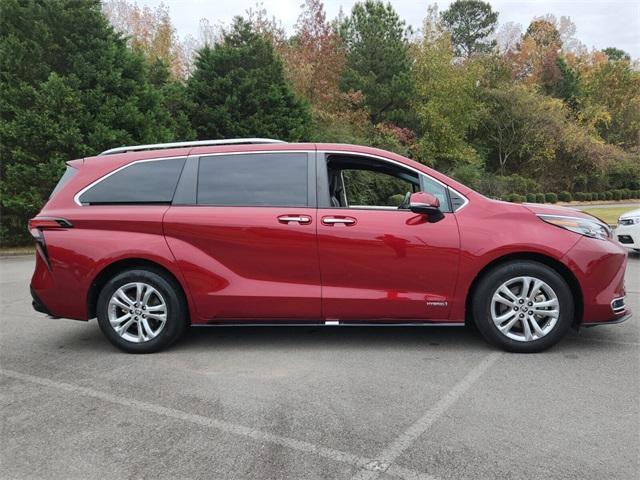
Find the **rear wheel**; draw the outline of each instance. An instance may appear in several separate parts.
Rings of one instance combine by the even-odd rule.
[[[551,268],[538,262],[521,260],[510,262],[499,266],[487,273],[480,281],[473,298],[473,315],[478,328],[486,339],[508,351],[527,353],[542,351],[558,342],[566,333],[572,324],[574,312],[574,301],[569,287],[563,277]]]
[[[99,326],[108,339],[118,348],[131,353],[149,353],[157,351],[173,343],[183,332],[187,324],[187,309],[180,287],[169,277],[159,272],[145,269],[132,269],[120,273],[107,282],[99,295],[97,307],[97,314]]]

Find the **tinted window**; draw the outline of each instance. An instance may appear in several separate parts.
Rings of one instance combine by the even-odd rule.
[[[197,198],[198,204],[248,206],[307,206],[307,153],[266,153],[259,154],[225,155],[200,158]]]
[[[172,159],[170,160],[159,160],[138,162],[124,168],[107,177],[82,194],[79,199],[81,203],[98,204],[139,203],[171,203],[185,159]]]
[[[347,205],[352,208],[356,208],[360,206],[383,206],[398,207],[402,202],[407,192],[412,192],[417,190],[417,179],[415,184],[408,181],[381,172],[361,170],[341,170],[347,201]]]
[[[423,191],[430,193],[437,197],[440,203],[440,210],[443,212],[452,212],[446,188],[442,185],[428,177],[423,176]]]
[[[69,166],[67,166],[66,170],[60,179],[51,193],[50,198],[62,188],[77,172],[77,170]]]

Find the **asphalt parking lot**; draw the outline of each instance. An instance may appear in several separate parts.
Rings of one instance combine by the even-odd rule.
[[[103,338],[96,323],[48,319],[31,309],[28,288],[33,262],[29,256],[0,259],[0,393],[1,415],[0,477],[7,479],[116,479],[125,478],[174,479],[392,479],[638,479],[640,469],[640,325],[638,314],[622,325],[572,331],[562,343],[545,353],[533,355],[506,354],[487,346],[477,334],[464,328],[266,327],[225,327],[192,329],[171,350],[141,357],[120,353]],[[627,273],[628,304],[640,313],[640,256],[632,255]]]

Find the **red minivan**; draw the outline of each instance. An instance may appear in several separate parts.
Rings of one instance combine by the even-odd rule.
[[[40,213],[28,223],[37,246],[36,265],[31,284],[34,308],[51,316],[85,320],[97,317],[100,328],[112,343],[126,352],[152,352],[172,344],[189,325],[268,324],[373,324],[462,325],[473,322],[488,341],[512,352],[536,352],[555,344],[572,326],[620,323],[631,316],[625,302],[624,277],[627,251],[613,239],[608,225],[591,216],[571,209],[535,204],[513,204],[489,199],[438,172],[394,153],[362,146],[338,144],[287,143],[266,139],[238,139],[124,147],[109,150],[95,157],[73,160]]]

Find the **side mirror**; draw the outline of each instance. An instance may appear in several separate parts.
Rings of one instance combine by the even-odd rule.
[[[444,215],[440,210],[440,203],[437,197],[429,193],[423,192],[418,192],[410,194],[409,205],[409,210],[415,213],[427,216],[429,223],[434,223],[443,219]]]

